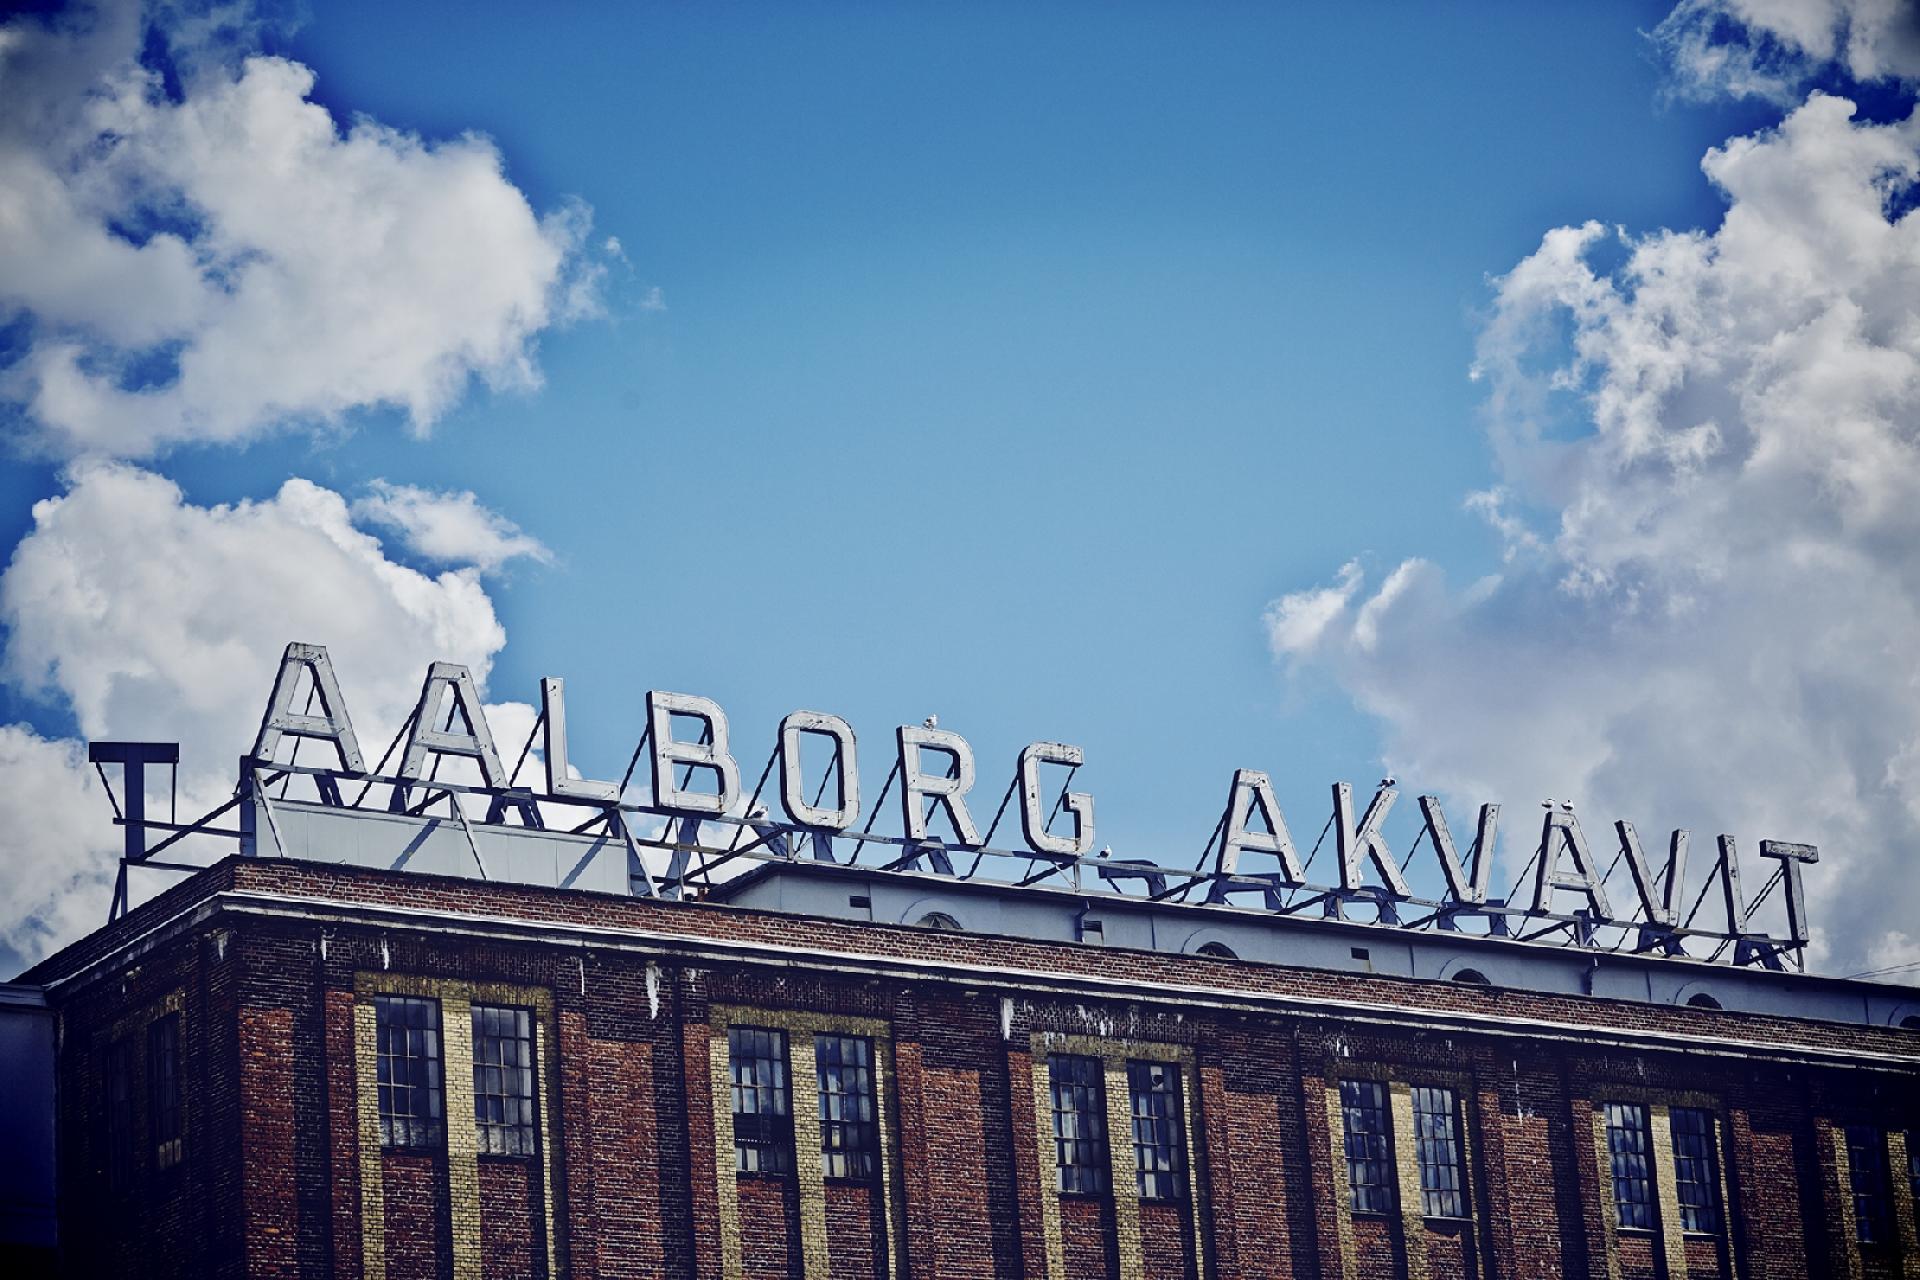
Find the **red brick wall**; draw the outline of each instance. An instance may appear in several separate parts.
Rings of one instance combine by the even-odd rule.
[[[1682,1028],[1920,1055],[1915,1033],[1656,1007],[899,929],[264,862],[216,868],[197,892],[228,882],[326,897],[673,931],[799,947],[784,969],[586,946],[467,939],[398,927],[218,916],[55,997],[62,1021],[60,1126],[66,1271],[78,1275],[357,1277],[360,1223],[353,975],[368,970],[536,987],[552,994],[559,1060],[552,1145],[557,1249],[567,1276],[720,1280],[720,1213],[709,1091],[708,1002],[886,1019],[893,1029],[895,1125],[910,1276],[994,1280],[1046,1274],[1043,1206],[1054,1172],[1040,1162],[1032,1083],[1034,1034],[1119,1035],[1191,1047],[1195,1060],[1193,1167],[1208,1224],[1200,1246],[1219,1277],[1340,1275],[1342,1244],[1325,1080],[1342,1063],[1366,1063],[1410,1080],[1432,1070],[1464,1082],[1478,1230],[1424,1229],[1434,1276],[1606,1276],[1609,1244],[1590,1111],[1610,1086],[1709,1093],[1726,1107],[1730,1243],[1744,1275],[1835,1275],[1852,1258],[1852,1242],[1830,1226],[1841,1208],[1828,1127],[1864,1116],[1887,1128],[1920,1127],[1920,1070],[1891,1075],[1804,1064],[1383,1026],[1352,1019],[1181,1009],[1072,990],[1000,989],[990,979],[884,977],[832,967],[848,951],[1056,971],[1065,985],[1086,973],[1527,1016],[1539,1021]],[[175,989],[186,992],[191,1113],[186,1167],[117,1195],[105,1187],[98,1076],[101,1035]],[[389,1277],[442,1276],[451,1272],[444,1169],[431,1156],[384,1157]],[[546,1246],[536,1163],[481,1160],[481,1247],[488,1276],[540,1275]],[[793,1277],[799,1265],[797,1206],[790,1181],[739,1182],[742,1254],[749,1276]],[[826,1196],[832,1280],[874,1280],[883,1273],[886,1222],[871,1188],[833,1185]],[[1116,1273],[1109,1202],[1067,1199],[1060,1215],[1069,1276],[1106,1278]],[[1196,1275],[1181,1210],[1145,1205],[1140,1225],[1151,1280]],[[1402,1252],[1400,1219],[1355,1221],[1361,1275],[1392,1275]],[[1623,1277],[1652,1271],[1652,1250],[1630,1239],[1620,1244]],[[67,958],[106,956],[130,919]],[[1696,1275],[1715,1274],[1712,1242],[1688,1246]],[[1010,1029],[1001,1027],[1002,997],[1016,1006]]]

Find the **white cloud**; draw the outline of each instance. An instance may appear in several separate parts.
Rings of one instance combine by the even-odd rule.
[[[182,814],[203,812],[231,793],[235,762],[252,744],[282,648],[291,639],[328,646],[370,764],[408,715],[428,663],[439,658],[466,663],[482,683],[506,637],[473,566],[427,575],[390,561],[376,539],[356,528],[342,496],[303,480],[289,480],[273,498],[229,506],[197,507],[166,479],[122,463],[77,466],[64,494],[35,504],[34,525],[0,576],[0,621],[9,636],[0,670],[10,684],[71,708],[81,736],[180,741]],[[97,924],[107,903],[116,833],[78,743],[48,739],[23,725],[0,728],[0,809],[15,816],[9,828],[18,834],[0,837],[0,879],[13,889],[0,912],[0,944],[29,959]],[[490,705],[488,715],[509,767],[534,719],[531,706]]]
[[[1476,500],[1508,543],[1502,576],[1458,593],[1432,564],[1409,560],[1373,590],[1348,565],[1334,586],[1289,595],[1268,610],[1270,640],[1287,663],[1326,666],[1385,726],[1389,770],[1469,802],[1574,796],[1593,817],[1740,835],[1751,870],[1758,838],[1810,840],[1823,848],[1808,881],[1832,961],[1845,969],[1907,952],[1920,886],[1912,874],[1920,820],[1910,781],[1920,749],[1920,411],[1920,213],[1890,217],[1920,175],[1920,117],[1889,125],[1856,124],[1847,101],[1816,95],[1774,130],[1733,140],[1708,154],[1703,167],[1730,203],[1718,229],[1624,237],[1596,225],[1558,228],[1496,285],[1495,309],[1481,335],[1476,374],[1485,380],[1501,496]],[[1613,235],[1625,245],[1625,265],[1597,271],[1593,251]],[[1516,828],[1502,842],[1514,868],[1534,843]]]
[[[495,389],[537,386],[534,338],[559,319],[595,312],[603,264],[584,255],[589,217],[576,205],[540,217],[505,176],[496,147],[474,134],[433,144],[361,117],[344,131],[310,95],[314,73],[286,59],[254,57],[230,68],[174,22],[175,54],[190,70],[178,101],[135,61],[143,31],[136,6],[112,1],[59,19],[20,18],[0,29],[0,312],[32,315],[31,349],[0,381],[0,399],[14,401],[32,447],[69,455],[145,456],[181,441],[240,441],[281,425],[335,425],[352,408],[396,406],[424,433],[477,377]]]
[[[1857,82],[1920,80],[1920,12],[1910,0],[1683,0],[1651,35],[1675,71],[1681,94],[1693,98],[1752,97],[1786,104],[1798,101],[1807,83],[1828,70],[1838,70]]]
[[[523,557],[550,563],[553,554],[538,540],[522,532],[516,524],[482,505],[473,492],[438,492],[380,480],[372,483],[370,493],[352,504],[354,518],[397,530],[412,553],[435,562],[469,564],[489,572],[513,559]]]

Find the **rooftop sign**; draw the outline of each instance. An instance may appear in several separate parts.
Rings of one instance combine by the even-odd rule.
[[[1311,911],[1411,928],[1438,928],[1684,956],[1690,942],[1741,965],[1800,961],[1808,937],[1801,869],[1819,856],[1812,845],[1762,840],[1757,852],[1777,865],[1770,882],[1750,899],[1744,891],[1735,839],[1721,834],[1691,906],[1686,894],[1690,833],[1676,829],[1656,862],[1629,821],[1612,823],[1613,858],[1606,867],[1570,805],[1547,802],[1537,846],[1507,899],[1489,893],[1501,807],[1480,806],[1465,851],[1437,797],[1419,795],[1420,837],[1404,859],[1393,856],[1382,830],[1400,795],[1392,778],[1381,782],[1363,808],[1347,782],[1332,785],[1330,815],[1320,839],[1303,859],[1266,772],[1238,769],[1202,857],[1189,869],[1095,853],[1095,797],[1069,788],[1085,757],[1078,746],[1044,740],[1024,747],[983,833],[976,798],[977,762],[968,740],[932,721],[896,727],[883,781],[870,805],[864,801],[858,737],[845,719],[820,711],[794,711],[780,723],[775,746],[748,792],[723,708],[700,695],[649,690],[645,728],[620,780],[583,778],[570,767],[563,681],[542,680],[540,715],[511,772],[505,767],[469,670],[445,661],[431,665],[413,711],[384,756],[369,770],[326,649],[299,643],[288,645],[242,778],[242,797],[260,797],[274,843],[280,842],[267,784],[304,775],[326,807],[359,808],[378,787],[389,812],[420,815],[443,803],[480,859],[463,795],[485,799],[484,823],[544,828],[556,805],[583,811],[572,832],[599,832],[626,844],[635,893],[675,899],[700,890],[722,866],[740,860],[820,859],[973,879],[987,865],[1026,864],[1013,884],[1062,883],[1079,889],[1088,869],[1111,891],[1167,900],[1250,906],[1286,915]],[[1404,871],[1424,847],[1446,887],[1437,901],[1413,894]],[[1754,911],[1777,884],[1784,890],[1787,933],[1775,937],[1754,928]],[[543,744],[544,790],[520,785],[519,776],[536,740]],[[1016,793],[1022,848],[993,844]],[[443,760],[470,761],[479,785],[438,780]],[[338,763],[300,765],[302,742],[325,744]],[[1308,879],[1330,832],[1332,863],[1322,884]],[[1631,893],[1609,894],[1608,877],[1624,861]],[[775,770],[782,820],[761,803]],[[204,820],[173,835],[129,860],[139,861],[208,822]],[[1708,926],[1694,923],[1715,888],[1719,901]],[[811,777],[802,758],[808,744],[826,763]],[[645,758],[648,788],[633,787],[633,773]],[[891,796],[897,817],[877,830]]]

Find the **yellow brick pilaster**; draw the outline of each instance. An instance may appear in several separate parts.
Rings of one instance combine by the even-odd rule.
[[[1409,1280],[1427,1280],[1430,1272],[1417,1146],[1417,1134],[1410,1086],[1403,1080],[1390,1080],[1387,1084],[1395,1159],[1395,1167],[1406,1270]]]
[[[356,1099],[358,1122],[358,1167],[360,1188],[362,1273],[365,1280],[385,1280],[385,1246],[384,1183],[378,1113],[377,1076],[377,1029],[375,1009],[370,999],[356,1002],[353,1010]]]
[[[462,992],[448,992],[440,996],[442,1030],[446,1155],[451,1246],[454,1280],[480,1280],[482,1251],[476,1127],[474,1123],[473,1058],[471,1003]]]

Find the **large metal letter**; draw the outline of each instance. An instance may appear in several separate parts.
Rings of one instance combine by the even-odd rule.
[[[1641,904],[1650,922],[1669,927],[1677,926],[1688,852],[1690,834],[1686,829],[1672,831],[1664,887],[1656,897],[1655,877],[1648,865],[1633,824],[1622,820],[1615,823],[1622,854],[1632,874]]]
[[[1471,871],[1463,870],[1438,797],[1423,794],[1418,800],[1453,903],[1485,904],[1497,835],[1499,804],[1482,804],[1479,813],[1477,834],[1471,850]]]
[[[1612,914],[1592,857],[1577,819],[1570,809],[1549,806],[1543,825],[1542,843],[1532,911],[1552,915],[1552,895],[1557,888],[1585,894],[1594,915],[1600,920],[1612,920]],[[1560,870],[1562,846],[1572,854],[1576,869],[1570,872]]]
[[[861,811],[855,733],[845,720],[832,714],[801,710],[787,715],[780,726],[781,784],[783,803],[790,819],[801,826],[840,831],[854,826]],[[819,808],[808,802],[801,770],[801,734],[811,733],[831,738],[835,744],[835,771],[837,784],[837,802],[835,808]]]
[[[548,676],[541,681],[544,750],[549,794],[602,803],[616,803],[620,798],[619,783],[569,777],[567,731],[563,679]]]
[[[1391,893],[1402,898],[1409,896],[1409,888],[1379,829],[1398,794],[1394,786],[1381,785],[1356,830],[1353,823],[1352,787],[1346,782],[1333,784],[1334,820],[1341,871],[1341,887],[1349,891],[1362,888],[1362,858],[1370,858]]]
[[[655,806],[679,812],[716,815],[725,814],[739,800],[741,787],[738,766],[730,752],[727,718],[715,701],[699,696],[649,690],[647,694],[651,748],[650,753]],[[718,775],[717,795],[685,790],[674,780],[673,769],[677,765],[708,769]],[[706,725],[705,741],[690,743],[672,737],[672,717],[675,713],[699,719]]]
[[[975,772],[971,747],[961,735],[937,728],[903,725],[898,728],[897,737],[902,786],[901,798],[904,829],[909,840],[925,840],[928,814],[920,803],[925,796],[945,806],[960,845],[973,849],[980,845],[979,833],[962,799],[974,784]],[[929,775],[921,771],[919,752],[924,747],[953,754],[956,763],[955,776]]]
[[[1046,830],[1048,815],[1042,808],[1039,767],[1043,763],[1065,764],[1076,768],[1084,764],[1084,753],[1080,747],[1054,742],[1035,742],[1022,749],[1019,760],[1023,829],[1028,846],[1039,852],[1066,855],[1084,855],[1092,849],[1094,840],[1094,800],[1090,794],[1079,792],[1066,793],[1062,804],[1074,820],[1074,834],[1071,838],[1052,834]]]
[[[1818,848],[1812,845],[1765,840],[1760,843],[1760,856],[1780,860],[1785,884],[1789,931],[1794,944],[1804,946],[1809,940],[1810,935],[1805,913],[1801,864],[1818,862]]]
[[[310,738],[333,742],[345,771],[364,772],[364,762],[325,647],[291,642],[286,647],[251,756],[269,762],[282,736]],[[321,713],[317,716],[293,710],[292,702],[302,669],[312,677],[313,701],[318,701]]]
[[[1743,894],[1740,866],[1735,839],[1730,833],[1718,836],[1718,861],[1714,874],[1721,879],[1727,923],[1727,936],[1739,938],[1748,932],[1750,911]]]
[[[403,754],[399,777],[423,780],[427,754],[453,755],[476,760],[488,788],[504,788],[508,781],[496,750],[479,696],[467,666],[437,661],[430,668],[423,686],[417,716]],[[464,732],[438,727],[447,716],[449,694],[467,728]]]
[[[1239,854],[1244,850],[1271,854],[1279,859],[1283,883],[1296,887],[1304,881],[1304,874],[1288,828],[1274,794],[1269,775],[1262,771],[1241,769],[1235,773],[1228,801],[1226,822],[1217,868],[1218,875],[1237,875]],[[1248,826],[1256,805],[1271,831],[1257,831]]]

